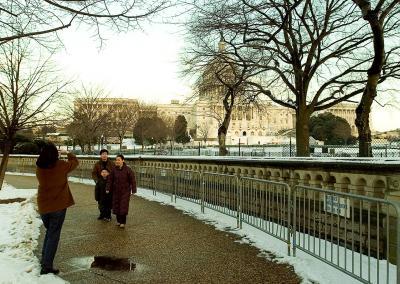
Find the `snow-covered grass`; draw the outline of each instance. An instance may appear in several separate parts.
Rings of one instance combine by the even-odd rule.
[[[238,235],[240,240],[237,242],[253,245],[260,250],[259,256],[279,262],[293,265],[296,273],[303,279],[303,283],[359,283],[356,279],[346,274],[300,250],[297,250],[297,257],[287,255],[287,244],[244,222],[242,230],[236,227],[236,218],[206,208],[203,214],[199,205],[179,198],[176,203],[171,201],[170,196],[157,192],[157,195],[153,195],[153,190],[138,188],[137,195],[145,199],[174,207],[193,217],[213,226],[218,230],[231,232]],[[37,246],[37,240],[39,234],[40,221],[31,202],[28,200],[20,203],[0,204],[0,283],[54,283],[63,281],[54,275],[39,276],[39,262],[32,252]],[[19,190],[6,185],[0,193],[0,199],[20,197],[31,198],[37,190]],[[91,185],[95,185],[93,180],[70,177],[69,181]],[[395,266],[391,265],[390,269],[391,277],[395,277]],[[379,271],[386,280],[385,267]],[[355,257],[355,267],[359,267],[359,257]],[[395,279],[391,279],[390,283],[395,283]],[[373,276],[370,282],[375,283]],[[377,271],[372,268],[373,274]],[[7,282],[1,282],[6,278]]]
[[[40,266],[38,258],[33,253],[37,249],[40,232],[41,220],[35,209],[32,200],[37,193],[37,189],[17,189],[8,184],[4,183],[0,195],[0,283],[10,283],[14,284],[31,283],[66,283],[62,279],[52,274],[44,275],[40,275]],[[8,202],[20,197],[24,201],[18,202]]]

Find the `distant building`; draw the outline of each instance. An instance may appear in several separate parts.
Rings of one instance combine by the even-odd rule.
[[[356,110],[356,106],[355,104],[345,103],[340,103],[328,109],[323,111],[324,112],[328,112],[334,115],[345,119],[350,125],[351,129],[351,134],[356,137],[358,133],[357,128],[355,124],[356,115],[355,108]]]
[[[224,110],[221,104],[209,99],[203,94],[198,100],[192,103],[173,100],[167,104],[142,105],[138,108],[138,101],[134,99],[127,99],[115,98],[99,99],[96,104],[101,111],[108,112],[127,105],[140,110],[140,116],[153,116],[168,117],[175,120],[178,115],[184,115],[188,123],[188,130],[193,129],[196,133],[195,141],[205,141],[209,144],[217,144],[218,130],[219,124],[223,117]],[[242,105],[235,106],[232,115],[226,139],[226,144],[238,144],[239,142],[245,144],[256,144],[279,143],[283,142],[275,136],[279,131],[293,129],[296,122],[294,110],[273,104],[269,102],[265,102],[256,107],[255,105],[246,106]],[[355,106],[350,104],[340,104],[327,110],[326,111],[343,118],[347,120],[351,127],[354,136],[357,132],[354,122],[355,118]],[[76,102],[75,107],[79,107],[82,102]],[[117,113],[112,116],[116,117]]]
[[[253,106],[235,106],[232,115],[226,139],[227,144],[238,144],[239,140],[245,144],[254,144],[281,143],[274,136],[280,131],[295,128],[296,121],[294,110],[280,106],[272,104],[268,102],[260,105],[259,107]],[[168,116],[175,118],[179,115],[184,115],[188,123],[188,129],[196,129],[196,140],[201,141],[206,141],[211,144],[217,144],[218,129],[219,123],[223,116],[223,107],[203,97],[192,103],[181,103],[174,99],[170,104],[157,104],[157,114],[160,116]],[[351,127],[353,136],[357,134],[357,130],[354,123],[355,117],[355,106],[351,104],[340,104],[325,111],[348,120]]]

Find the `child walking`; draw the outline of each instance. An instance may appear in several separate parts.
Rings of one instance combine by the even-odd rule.
[[[100,213],[99,219],[107,221],[111,221],[111,217],[112,197],[112,193],[110,192],[106,192],[107,180],[109,175],[109,171],[106,169],[102,169],[100,175],[101,173],[101,177],[96,184],[95,189],[95,198],[98,203],[98,206]]]

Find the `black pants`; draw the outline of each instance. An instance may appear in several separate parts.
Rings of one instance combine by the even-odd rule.
[[[110,192],[109,194],[106,194],[102,199],[98,201],[98,206],[100,213],[100,217],[103,218],[111,219],[112,198],[111,193]]]
[[[116,215],[117,221],[118,223],[122,224],[126,224],[126,216],[128,215]]]

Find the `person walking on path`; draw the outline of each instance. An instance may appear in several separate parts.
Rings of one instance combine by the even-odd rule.
[[[97,184],[100,180],[101,183],[103,178],[100,172],[104,169],[107,169],[109,173],[110,173],[113,167],[113,163],[112,162],[108,157],[108,150],[104,149],[103,148],[100,152],[100,159],[94,166],[92,170],[92,177],[95,183],[96,183],[95,190],[95,199],[98,203],[98,208],[100,213],[97,219],[99,220],[103,220],[108,218],[108,217],[112,218],[110,217],[112,216],[105,216],[106,210],[105,205],[104,200],[99,200],[98,201],[96,192]]]
[[[135,176],[132,170],[128,167],[124,161],[124,156],[121,154],[117,156],[115,162],[115,166],[112,170],[109,177],[107,184],[107,192],[111,192],[113,194],[112,211],[116,215],[117,221],[116,225],[124,229],[126,222],[126,217],[128,213],[129,207],[130,195],[137,192]]]
[[[106,168],[101,170],[101,177],[96,184],[95,189],[95,198],[99,205],[100,211],[100,216],[106,221],[111,221],[112,196],[111,192],[106,192],[106,190],[107,180],[109,175],[109,171]]]
[[[61,154],[67,154],[68,161],[59,160],[59,154],[55,144],[49,143],[43,147],[39,156],[36,162],[37,167],[36,172],[36,176],[39,184],[37,198],[38,210],[46,230],[42,251],[41,266],[40,274],[46,274],[51,273],[58,274],[60,270],[53,268],[53,263],[58,246],[62,227],[66,213],[66,209],[74,204],[74,200],[69,187],[67,178],[68,173],[72,171],[78,166],[79,162],[74,154],[66,152],[61,152]]]

